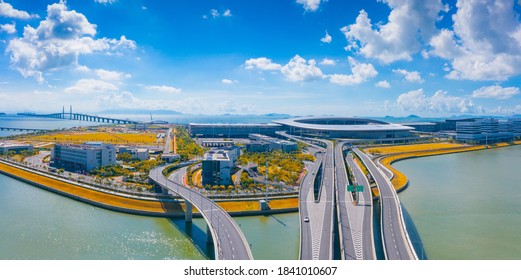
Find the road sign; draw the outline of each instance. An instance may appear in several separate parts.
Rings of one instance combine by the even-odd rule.
[[[348,184],[347,189],[349,192],[354,192],[355,188],[354,185],[349,185]]]
[[[359,192],[363,192],[363,188],[364,190],[363,185],[357,185],[356,187],[356,191]]]

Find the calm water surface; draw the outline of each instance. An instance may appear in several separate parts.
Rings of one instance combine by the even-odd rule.
[[[400,199],[413,219],[422,239],[429,259],[521,259],[521,244],[519,240],[521,233],[521,146],[509,147],[471,152],[413,159],[397,162],[393,166],[406,174],[410,180],[409,187],[400,194]]]

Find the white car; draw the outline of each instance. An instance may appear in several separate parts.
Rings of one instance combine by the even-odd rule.
[[[305,217],[304,220],[304,222],[307,222],[305,223],[309,222],[309,218],[307,217]]]

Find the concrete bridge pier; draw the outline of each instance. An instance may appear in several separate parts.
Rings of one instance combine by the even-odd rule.
[[[192,223],[193,211],[193,207],[192,203],[187,200],[185,200],[185,223]]]
[[[207,237],[206,239],[206,243],[209,244],[213,243],[212,233],[211,232],[210,226],[211,225],[207,224],[206,237]]]

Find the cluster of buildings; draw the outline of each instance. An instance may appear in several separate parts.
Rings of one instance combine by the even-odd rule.
[[[521,137],[521,118],[503,119],[499,120],[494,118],[477,118],[472,120],[461,121],[456,123],[456,131],[455,140],[465,142],[486,144],[511,141],[515,138]]]
[[[246,145],[246,150],[252,152],[266,152],[270,151],[279,150],[283,152],[289,152],[296,151],[298,147],[297,143],[289,141],[279,139],[263,135],[257,134],[249,134],[249,138],[254,140],[247,144]]]
[[[117,162],[116,157],[118,153],[127,153],[131,155],[133,160],[147,160],[149,157],[149,149],[145,148],[122,146],[117,148],[113,145],[100,142],[87,142],[81,145],[69,144],[55,144],[51,152],[51,159],[55,167],[64,168],[75,171],[90,171],[94,169],[109,165],[115,165]]]

